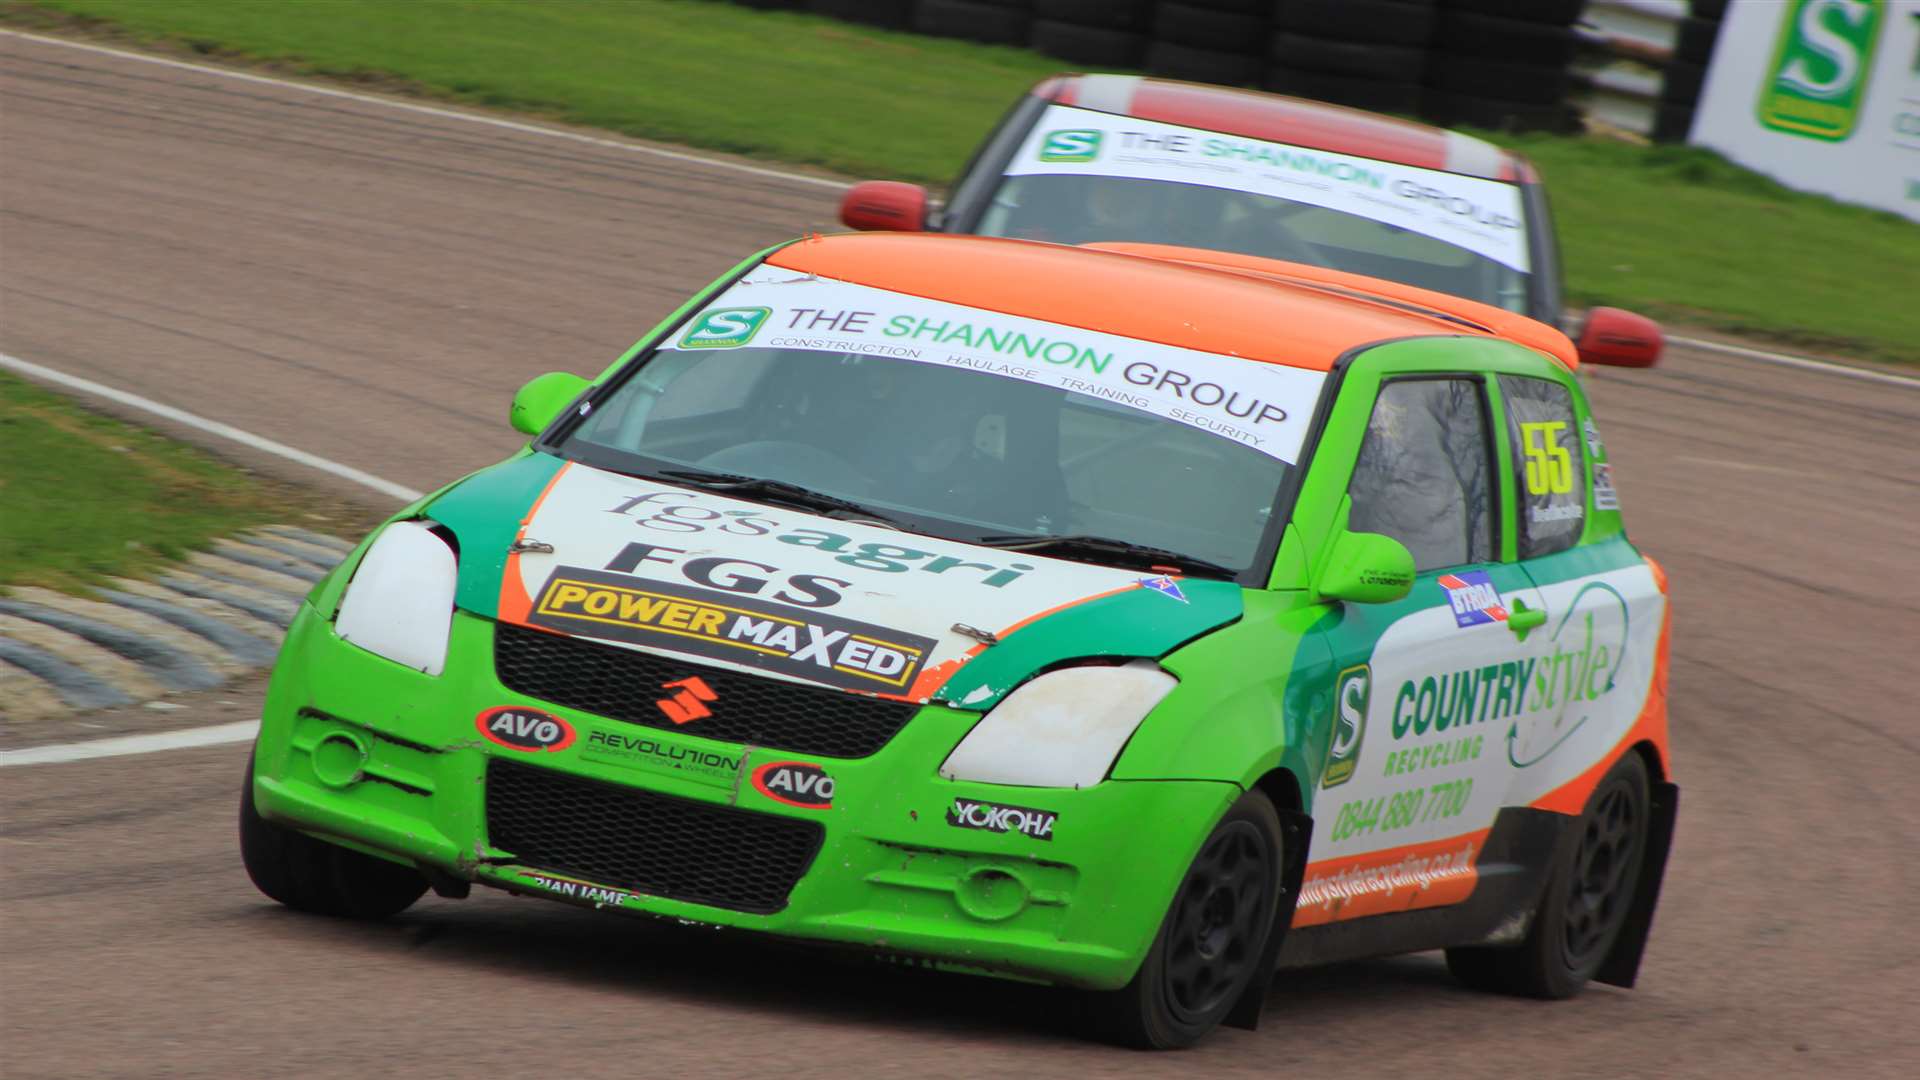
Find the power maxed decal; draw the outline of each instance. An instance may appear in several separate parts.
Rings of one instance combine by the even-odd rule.
[[[936,643],[932,639],[832,615],[755,602],[739,595],[576,567],[558,567],[538,592],[527,621],[534,626],[741,663],[844,689],[899,693],[910,685]]]
[[[540,710],[517,706],[497,706],[483,711],[476,716],[476,728],[485,738],[499,746],[522,752],[551,752],[565,749],[575,741],[575,731],[567,721]]]

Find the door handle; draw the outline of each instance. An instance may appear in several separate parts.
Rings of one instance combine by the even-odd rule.
[[[1543,625],[1548,617],[1545,608],[1530,609],[1526,606],[1524,600],[1516,597],[1513,601],[1506,621],[1517,639],[1523,642],[1532,630]]]

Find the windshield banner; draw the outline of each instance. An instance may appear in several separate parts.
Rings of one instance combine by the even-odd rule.
[[[1519,186],[1497,181],[1053,104],[1041,118],[1006,171],[1007,175],[1074,175],[1135,178],[1213,187],[1290,200],[1363,217],[1449,243],[1525,273],[1530,266]]]
[[[1151,414],[1234,441],[1289,464],[1297,460],[1324,377],[1323,373],[1181,348],[891,292],[762,265],[733,286],[662,347],[682,351],[755,347],[867,355],[957,368],[1064,389]]]

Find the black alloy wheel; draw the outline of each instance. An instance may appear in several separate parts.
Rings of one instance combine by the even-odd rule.
[[[1260,970],[1268,955],[1267,943],[1277,927],[1284,845],[1279,817],[1269,799],[1256,789],[1241,796],[1207,836],[1176,891],[1152,945],[1133,979],[1122,989],[1086,995],[1087,1014],[1100,1036],[1123,1045],[1144,1049],[1173,1049],[1192,1045],[1217,1027],[1252,986],[1265,987],[1270,972]]]
[[[1603,966],[1623,930],[1635,898],[1647,852],[1651,820],[1651,785],[1647,764],[1637,752],[1628,752],[1613,766],[1593,792],[1569,842],[1563,844],[1523,943],[1506,947],[1473,946],[1446,949],[1447,966],[1460,981],[1476,990],[1559,1000],[1577,994]]]

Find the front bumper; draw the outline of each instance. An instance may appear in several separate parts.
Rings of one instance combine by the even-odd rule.
[[[1109,781],[1084,790],[1019,788],[941,780],[937,768],[979,714],[940,706],[924,707],[882,750],[862,759],[844,760],[734,745],[599,717],[507,691],[493,675],[493,623],[456,612],[445,674],[430,678],[340,641],[319,613],[304,605],[290,630],[269,691],[255,761],[255,802],[263,816],[355,848],[482,884],[624,911],[856,946],[971,969],[1094,988],[1122,987],[1137,968],[1198,845],[1239,793],[1230,783],[1178,781]],[[819,849],[777,910],[753,911],[651,894],[630,882],[586,878],[562,867],[527,865],[489,837],[489,764],[614,792],[645,791],[710,817],[717,806],[819,824]],[[500,705],[526,705],[567,720],[578,736],[556,752],[518,751],[483,739],[474,723],[478,713]],[[821,766],[835,783],[830,808],[810,809],[782,804],[746,780],[762,764],[797,760]],[[955,798],[1056,813],[1050,839],[948,824]],[[645,738],[651,751],[612,753],[593,733]]]

